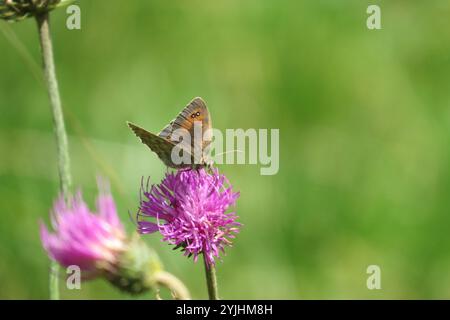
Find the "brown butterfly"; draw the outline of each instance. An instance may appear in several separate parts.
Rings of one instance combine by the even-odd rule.
[[[136,136],[154,152],[156,153],[166,166],[179,169],[184,168],[195,168],[209,166],[212,164],[207,151],[211,141],[212,126],[210,114],[205,103],[202,98],[198,97],[192,100],[177,116],[177,117],[173,120],[156,135],[134,124],[128,122],[128,126],[132,129]],[[185,162],[174,161],[172,152],[174,147],[178,147],[177,151],[185,152],[190,160]],[[186,133],[190,139],[180,141],[179,134],[180,131]],[[201,128],[200,136],[201,140],[194,136],[196,128]]]

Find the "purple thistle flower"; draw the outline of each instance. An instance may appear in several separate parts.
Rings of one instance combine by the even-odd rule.
[[[81,193],[76,196],[69,199],[69,206],[61,196],[55,203],[51,217],[54,233],[50,233],[45,225],[42,222],[40,231],[42,244],[50,257],[64,266],[75,265],[79,266],[82,271],[87,272],[93,275],[96,271],[108,269],[116,264],[119,254],[125,250],[126,246],[126,235],[123,227],[118,217],[115,204],[111,195],[106,193],[101,193],[97,199],[97,215],[91,212],[82,198]]]
[[[150,189],[142,187],[142,192],[146,199],[141,201],[138,216],[138,231],[142,234],[152,233],[158,231],[163,235],[163,240],[178,247],[182,247],[185,255],[194,257],[196,262],[199,254],[203,253],[208,264],[214,264],[214,258],[219,256],[220,252],[224,253],[225,246],[231,246],[231,240],[239,230],[240,223],[236,222],[237,217],[234,212],[225,213],[229,207],[234,205],[239,196],[239,192],[233,192],[228,180],[215,169],[212,169],[212,173],[208,174],[205,169],[197,170],[181,170],[175,173],[168,173],[159,185],[152,185]],[[155,218],[151,221],[141,220],[147,218]]]

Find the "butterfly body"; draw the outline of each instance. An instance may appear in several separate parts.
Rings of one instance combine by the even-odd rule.
[[[211,141],[211,130],[212,130],[210,114],[202,98],[196,97],[178,114],[179,115],[160,131],[158,134],[154,134],[134,124],[128,122],[128,125],[138,138],[154,152],[155,152],[165,165],[169,167],[178,169],[191,168],[199,168],[211,165],[209,157],[205,151],[208,147]],[[178,151],[186,153],[189,161],[174,161],[173,150],[176,147]],[[180,132],[185,135],[184,139],[180,139]],[[199,135],[201,136],[199,141]]]

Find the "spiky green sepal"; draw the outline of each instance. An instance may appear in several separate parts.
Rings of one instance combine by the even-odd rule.
[[[157,285],[154,278],[157,273],[163,270],[161,263],[156,253],[145,244],[139,237],[136,236],[129,240],[128,249],[121,255],[117,264],[114,270],[107,270],[105,274],[108,280],[122,291],[132,294],[139,294],[157,288]]]

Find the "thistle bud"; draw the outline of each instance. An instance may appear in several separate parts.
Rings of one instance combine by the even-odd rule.
[[[74,0],[0,0],[0,18],[9,21],[17,21],[51,11],[57,7],[63,6],[68,4],[74,2]]]
[[[127,250],[120,255],[114,269],[105,270],[105,277],[116,287],[125,292],[132,294],[138,294],[143,293],[149,290],[157,290],[157,284],[156,277],[158,273],[162,271],[162,266],[158,257],[152,249],[150,249],[137,235],[131,238],[127,246]]]

